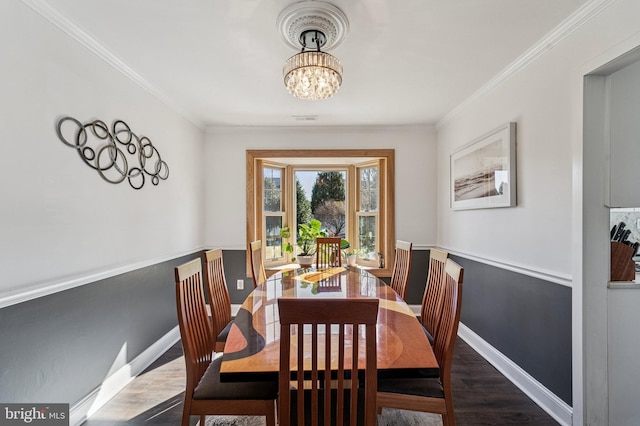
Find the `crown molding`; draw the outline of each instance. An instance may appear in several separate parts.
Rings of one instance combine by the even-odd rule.
[[[439,120],[436,122],[436,128],[440,128],[459,114],[471,104],[500,85],[511,77],[515,75],[527,67],[553,48],[576,30],[591,20],[617,0],[593,0],[586,3],[514,61],[505,68],[488,82]]]
[[[21,0],[23,3],[85,47],[91,52],[110,65],[174,111],[200,129],[204,131],[206,127],[205,124],[188,111],[176,101],[159,89],[153,85],[104,46],[97,41],[92,35],[51,6],[46,0]]]

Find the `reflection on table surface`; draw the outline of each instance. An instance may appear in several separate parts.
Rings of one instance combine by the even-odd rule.
[[[356,268],[334,267],[329,268],[302,268],[275,274],[251,293],[240,308],[226,342],[221,371],[223,379],[238,379],[245,375],[253,379],[262,374],[269,376],[277,374],[279,367],[279,339],[280,329],[277,300],[281,297],[294,298],[362,298],[375,297],[380,300],[377,325],[378,370],[392,370],[400,374],[418,369],[437,370],[437,362],[420,324],[408,305],[385,283],[364,270]]]

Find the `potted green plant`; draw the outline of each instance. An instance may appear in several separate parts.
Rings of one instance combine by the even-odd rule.
[[[357,253],[356,255],[354,251],[349,251],[345,253],[346,262],[348,266],[355,266],[357,261]]]
[[[327,236],[327,231],[322,228],[322,223],[316,219],[312,219],[306,224],[299,224],[298,229],[298,236],[296,240],[297,252],[296,259],[301,266],[311,266],[313,263],[313,257],[315,253],[316,245],[316,238]],[[283,227],[280,231],[280,236],[285,239],[290,237],[291,233],[289,227]],[[283,247],[283,250],[288,253],[294,253],[294,247],[290,242],[286,242]]]
[[[357,263],[357,257],[362,254],[364,254],[364,251],[360,249],[348,249],[350,250],[345,250],[344,255],[345,253],[345,259],[348,266],[355,266]]]
[[[350,244],[348,240],[342,239],[341,242],[341,251],[343,260],[347,263],[348,266],[354,266],[355,264],[354,250],[350,248]]]

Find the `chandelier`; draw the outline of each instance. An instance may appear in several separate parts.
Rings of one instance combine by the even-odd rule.
[[[306,100],[317,100],[331,97],[338,91],[342,83],[342,75],[343,69],[339,60],[333,56],[320,50],[326,41],[325,35],[317,30],[307,30],[301,34],[300,39],[302,46],[302,51],[288,59],[283,70],[285,84],[290,94],[298,98]],[[316,50],[305,51],[309,43],[315,46]]]
[[[341,43],[348,28],[347,18],[341,10],[332,4],[320,1],[303,1],[294,4],[285,9],[278,18],[278,24],[283,38],[288,44],[302,51],[287,60],[283,68],[284,83],[290,93],[297,98],[307,100],[317,100],[329,98],[335,94],[341,86],[343,77],[343,66],[337,58],[320,50],[324,48],[335,47]]]

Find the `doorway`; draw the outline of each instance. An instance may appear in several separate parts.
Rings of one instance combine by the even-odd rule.
[[[637,324],[639,318],[630,307],[640,306],[640,289],[634,290],[630,287],[618,289],[610,284],[610,207],[624,207],[620,203],[635,202],[620,196],[620,188],[633,182],[637,168],[627,169],[628,165],[618,163],[621,139],[616,137],[617,128],[628,119],[619,113],[620,102],[635,103],[636,119],[631,125],[638,125],[640,114],[640,48],[636,48],[585,75],[583,91],[582,201],[579,207],[582,234],[581,255],[582,298],[580,307],[582,312],[583,388],[585,424],[640,424],[640,409],[637,405],[637,384],[640,379],[640,369],[635,365],[640,354],[640,344],[630,338],[624,324]],[[634,142],[625,138],[624,143],[637,146],[640,153],[640,138]],[[629,154],[621,156],[627,160],[635,158]]]

